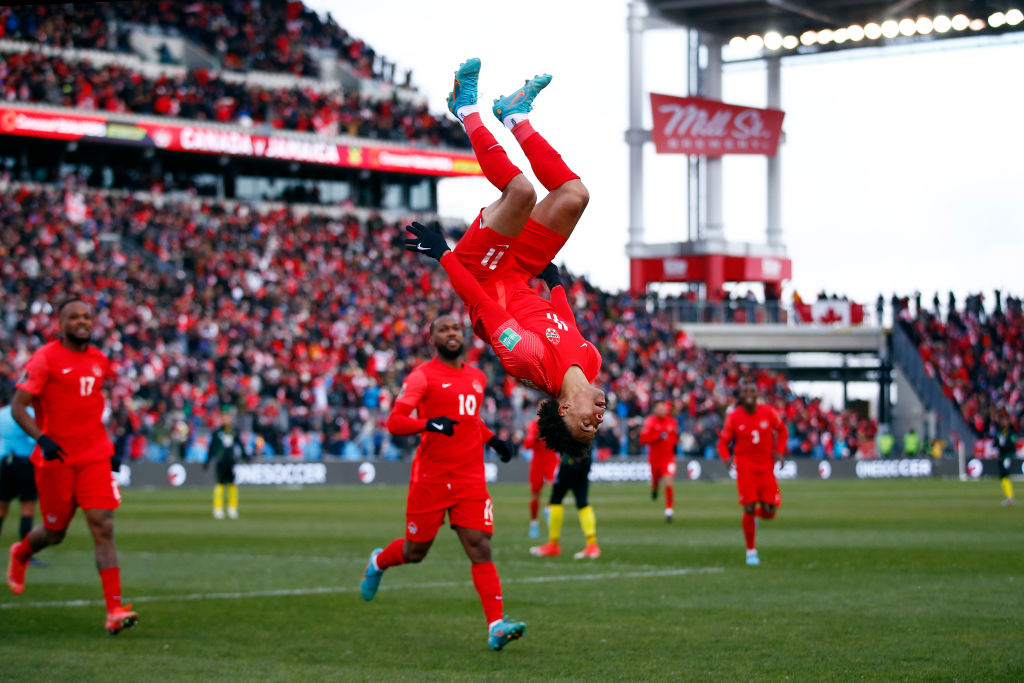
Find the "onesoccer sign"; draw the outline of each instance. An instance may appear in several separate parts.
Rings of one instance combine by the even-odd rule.
[[[776,154],[785,114],[780,110],[745,107],[697,97],[680,97],[651,93],[651,102],[653,121],[652,138],[658,153],[675,153],[714,157],[730,154],[751,154],[772,156]]]

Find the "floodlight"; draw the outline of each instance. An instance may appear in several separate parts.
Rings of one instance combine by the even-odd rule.
[[[741,50],[746,48],[746,40],[742,37],[738,36],[734,36],[729,43],[730,48]]]
[[[900,34],[907,37],[913,36],[916,32],[916,23],[913,19],[907,18],[903,18],[898,25]]]
[[[812,45],[817,42],[817,32],[810,30],[802,33],[800,37],[800,41],[803,45],[808,46]]]
[[[865,37],[865,29],[860,26],[855,24],[847,28],[847,32],[848,36],[851,41],[858,42]]]
[[[876,40],[882,36],[882,28],[876,23],[872,22],[865,25],[864,30],[865,36],[872,40]]]
[[[937,15],[933,21],[933,27],[936,32],[941,33],[947,33],[952,27],[952,23],[948,16],[942,15]]]
[[[831,29],[824,29],[817,33],[817,42],[822,45],[826,45],[831,42],[832,42],[834,33]]]
[[[747,37],[746,42],[748,48],[755,51],[761,50],[764,46],[764,41],[761,36],[757,35],[751,35]]]
[[[793,35],[788,35],[783,38],[782,44],[784,49],[791,50],[795,49],[800,43],[799,39]]]
[[[933,29],[933,21],[928,17],[921,16],[916,20],[916,31],[922,35],[928,35]]]
[[[966,15],[962,14],[957,14],[952,18],[951,23],[953,29],[957,31],[962,31],[966,29],[969,25],[970,21]]]
[[[980,31],[986,28],[986,24],[985,20],[979,18],[975,18],[970,21],[969,26],[972,31]]]
[[[1002,12],[995,12],[988,17],[988,24],[994,28],[998,28],[1004,25],[1006,21],[1005,14]]]
[[[778,33],[773,31],[765,34],[763,43],[765,47],[770,50],[776,50],[783,46],[783,37]]]
[[[1008,25],[1015,26],[1024,21],[1024,12],[1018,9],[1011,9],[1006,12],[1005,18]]]

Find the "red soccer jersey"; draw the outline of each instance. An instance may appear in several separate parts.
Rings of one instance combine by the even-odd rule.
[[[411,471],[410,482],[485,483],[483,446],[493,435],[477,416],[484,396],[485,376],[481,370],[465,363],[458,369],[450,367],[436,358],[416,367],[406,378],[389,422],[389,429],[398,434],[393,422],[396,413],[415,411],[422,424],[418,428],[424,430],[429,418],[445,416],[457,422],[452,437],[433,431],[423,431]]]
[[[649,446],[648,457],[651,462],[660,462],[674,459],[678,440],[678,423],[672,416],[668,415],[661,417],[650,415],[645,420],[640,436],[640,444]],[[662,438],[663,433],[666,437]]]
[[[727,416],[718,443],[718,451],[724,461],[730,458],[729,443],[734,442],[732,451],[737,468],[747,468],[754,471],[771,471],[774,467],[774,453],[784,454],[788,435],[787,429],[775,409],[770,406],[758,403],[753,414],[749,414],[741,407],[734,408]]]
[[[557,398],[565,374],[571,366],[578,365],[591,383],[595,380],[601,368],[601,357],[595,346],[583,338],[577,327],[563,287],[552,289],[550,301],[538,295],[521,279],[507,279],[494,284],[498,299],[490,297],[455,256],[446,254],[442,259],[442,264],[458,294],[468,306],[476,334],[492,346],[505,369],[525,385]]]
[[[556,452],[547,447],[546,443],[538,434],[538,419],[535,418],[528,424],[522,445],[525,448],[531,449],[533,454],[531,462],[531,470],[536,466],[541,471],[547,471],[561,460],[560,455]]]
[[[109,360],[98,348],[90,346],[83,352],[75,352],[68,349],[58,340],[45,345],[34,353],[26,365],[25,374],[17,387],[34,395],[35,420],[42,431],[60,445],[67,454],[63,456],[64,464],[78,465],[111,457],[114,449],[102,420],[105,404],[102,388],[109,369]],[[59,461],[44,461],[38,447],[32,457],[35,466],[61,465]]]

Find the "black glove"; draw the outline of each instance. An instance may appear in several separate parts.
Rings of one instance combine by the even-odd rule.
[[[122,462],[120,457],[116,456],[112,456],[110,461],[112,472],[117,472],[120,470]]]
[[[549,263],[539,275],[539,277],[543,279],[551,290],[558,286],[562,285],[558,268],[553,263]]]
[[[510,462],[514,454],[511,445],[507,442],[494,435],[486,444],[499,454],[500,460],[504,463]]]
[[[448,436],[452,436],[454,431],[454,426],[459,422],[443,416],[428,419],[424,431],[440,433]]]
[[[44,433],[36,441],[42,451],[44,460],[50,461],[55,460],[63,462],[63,457],[66,453],[63,448]]]
[[[429,228],[415,221],[404,229],[414,237],[405,239],[405,250],[424,254],[439,261],[446,251],[451,251],[439,227],[435,225]]]

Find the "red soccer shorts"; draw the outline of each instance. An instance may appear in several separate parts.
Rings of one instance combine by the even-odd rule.
[[[677,469],[676,461],[673,459],[650,460],[652,476],[652,481],[657,481],[666,476],[673,477],[675,476]]]
[[[542,490],[544,482],[550,483],[554,481],[560,464],[560,460],[557,456],[553,457],[534,456],[530,463],[529,474],[529,483],[531,493],[536,493]]]
[[[67,529],[77,508],[116,510],[121,502],[120,490],[112,474],[109,459],[100,460],[80,465],[38,467],[35,471],[40,510],[45,528],[54,531]]]
[[[466,268],[489,293],[498,295],[499,303],[505,304],[499,292],[494,292],[494,284],[501,280],[512,278],[526,280],[536,277],[555,257],[567,239],[533,219],[529,218],[519,236],[511,238],[481,225],[482,216],[478,214],[477,218],[456,246],[455,254]]]
[[[410,486],[407,499],[406,522],[406,539],[415,542],[429,542],[435,538],[447,511],[451,527],[458,526],[479,530],[489,534],[493,533],[493,504],[484,484],[434,484],[416,483]]]
[[[742,468],[737,468],[737,486],[740,505],[748,505],[760,502],[778,507],[781,505],[781,495],[776,478],[772,470],[762,472],[746,470]]]

